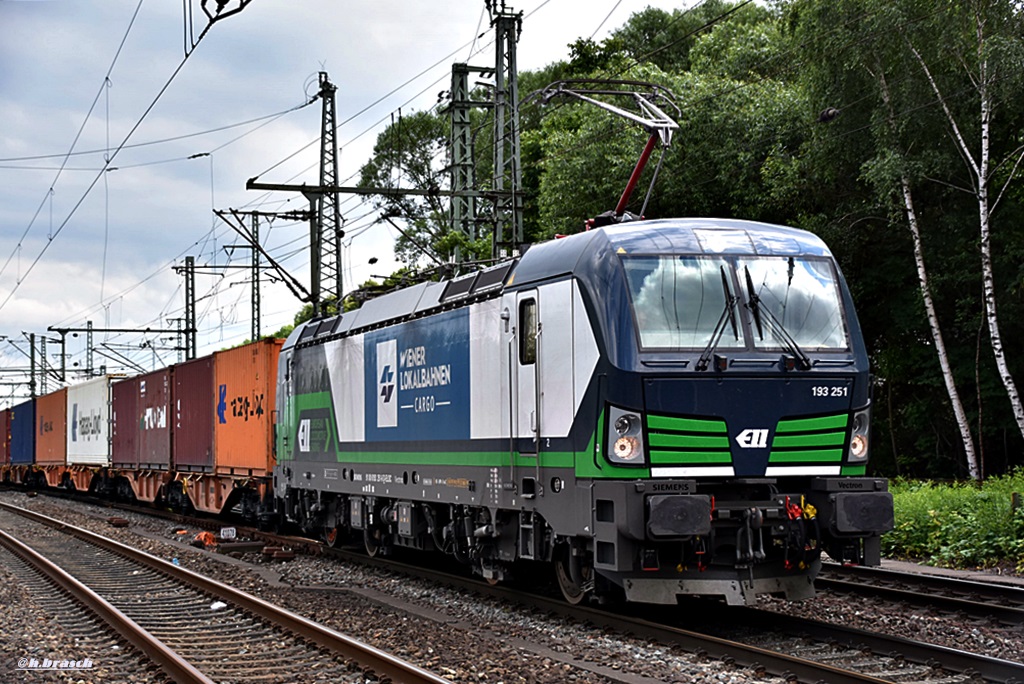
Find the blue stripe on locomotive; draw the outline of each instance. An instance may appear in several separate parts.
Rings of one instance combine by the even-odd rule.
[[[365,402],[365,437],[367,442],[430,440],[470,440],[470,362],[469,307],[422,319],[410,321],[367,333],[364,338]]]

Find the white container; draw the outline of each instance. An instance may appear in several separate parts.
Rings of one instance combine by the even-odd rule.
[[[111,376],[102,376],[68,388],[67,411],[67,465],[79,465],[110,466],[110,428]]]

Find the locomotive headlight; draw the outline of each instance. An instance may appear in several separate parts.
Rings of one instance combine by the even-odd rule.
[[[865,409],[854,414],[848,457],[848,462],[863,462],[867,460],[869,451],[869,439],[870,413],[869,409]]]
[[[640,455],[640,447],[639,440],[634,437],[621,437],[615,441],[613,448],[613,454],[616,459],[625,462],[631,462]]]
[[[645,465],[646,461],[643,443],[643,422],[640,415],[611,406],[608,414],[607,457],[610,462],[617,465]]]
[[[636,432],[636,423],[639,419],[635,414],[626,414],[618,417],[615,421],[614,427],[617,434],[621,436]]]

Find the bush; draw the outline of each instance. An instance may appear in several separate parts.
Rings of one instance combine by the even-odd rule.
[[[1019,470],[1010,475],[992,478],[981,485],[974,483],[941,484],[929,482],[894,480],[891,484],[895,506],[895,529],[882,538],[883,552],[887,557],[913,560],[946,567],[980,567],[1009,566],[1024,573],[1024,506],[1012,509],[1013,493],[1024,493],[1024,471]]]

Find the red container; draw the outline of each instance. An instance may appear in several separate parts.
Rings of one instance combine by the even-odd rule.
[[[10,409],[0,410],[0,465],[10,464]]]
[[[36,399],[36,420],[35,464],[39,466],[65,465],[67,453],[67,398],[68,392],[66,388]]]
[[[208,356],[175,366],[173,375],[174,393],[174,417],[173,462],[175,470],[187,472],[212,472],[214,464],[214,431],[215,409],[214,356]]]
[[[111,462],[113,467],[135,467],[138,462],[138,389],[135,377],[113,383],[111,391],[111,441]]]
[[[217,392],[215,435],[215,468],[218,473],[247,476],[266,475],[272,471],[274,464],[271,447],[273,426],[272,411],[275,405],[277,364],[283,340],[266,339],[260,341],[214,354],[215,383]]]
[[[173,431],[171,397],[172,369],[159,370],[119,382],[113,386],[113,446],[112,463],[113,467],[134,468],[145,470],[166,470],[170,467]]]

